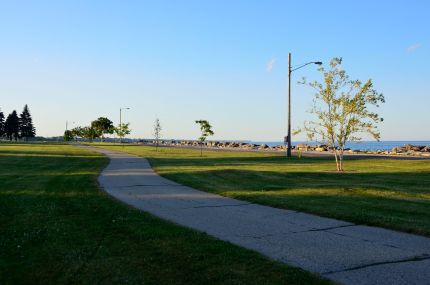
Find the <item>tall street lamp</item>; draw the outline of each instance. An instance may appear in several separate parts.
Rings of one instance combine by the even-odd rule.
[[[120,129],[120,143],[122,143],[122,110],[127,110],[131,109],[128,107],[124,107],[126,108],[120,108],[120,127],[119,125]]]
[[[291,142],[291,73],[301,68],[310,64],[315,64],[320,65],[323,63],[318,61],[316,62],[310,62],[306,63],[294,68],[292,68],[291,63],[291,53],[289,53],[288,58],[289,67],[288,70],[288,125],[287,144],[288,144],[287,151],[287,157],[291,157],[291,151],[292,147]]]
[[[68,120],[66,120],[66,131],[68,131]],[[75,124],[75,122],[72,122],[70,123]]]

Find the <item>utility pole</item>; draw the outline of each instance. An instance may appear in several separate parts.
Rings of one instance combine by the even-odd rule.
[[[292,73],[291,66],[291,53],[289,53],[288,58],[288,123],[287,142],[287,157],[291,157],[291,147],[292,149],[291,142],[291,71]]]
[[[122,110],[129,110],[130,108],[128,107],[126,108],[120,108],[120,127],[119,125],[120,131],[120,143],[122,143]]]
[[[291,53],[289,53],[288,58],[288,123],[287,144],[287,157],[291,157],[292,148],[291,139],[291,73],[301,68],[310,64],[322,65],[322,62],[318,61],[314,62],[309,62],[293,68],[291,62],[292,64],[291,57]]]
[[[66,120],[66,131],[68,131],[68,120]],[[71,125],[75,124],[75,122],[70,122],[73,124]]]

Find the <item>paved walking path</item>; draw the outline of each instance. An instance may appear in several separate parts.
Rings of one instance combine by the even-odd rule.
[[[107,155],[112,161],[100,175],[99,182],[105,191],[118,199],[145,211],[175,223],[201,231],[218,238],[246,248],[251,249],[276,260],[311,271],[344,284],[430,284],[430,242],[429,238],[379,228],[357,225],[343,221],[325,218],[300,212],[278,209],[228,198],[200,191],[184,186],[161,177],[152,170],[146,159],[135,156],[102,149],[86,147]]]

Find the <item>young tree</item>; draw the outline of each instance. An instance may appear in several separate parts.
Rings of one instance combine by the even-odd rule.
[[[67,130],[64,132],[64,136],[63,136],[65,141],[72,141],[74,139],[74,135],[72,130]]]
[[[195,123],[200,125],[201,132],[201,136],[198,138],[200,142],[201,150],[201,155],[202,157],[202,152],[203,144],[208,136],[214,135],[214,132],[212,131],[212,127],[207,120],[196,120]]]
[[[28,108],[28,105],[25,105],[23,110],[21,114],[20,113],[19,123],[19,127],[20,137],[26,139],[24,140],[28,140],[28,138],[32,138],[35,137],[36,132],[32,122],[32,118],[30,112]]]
[[[125,135],[129,135],[131,133],[131,129],[129,128],[130,124],[131,123],[121,123],[114,129],[115,133],[120,137],[120,141],[122,144],[122,140]]]
[[[346,141],[361,141],[363,134],[368,134],[375,139],[379,141],[380,135],[376,125],[384,120],[378,114],[371,110],[372,107],[379,107],[379,104],[385,102],[383,94],[377,92],[373,87],[372,79],[370,79],[363,83],[358,80],[351,80],[344,70],[341,68],[342,58],[333,58],[330,62],[330,68],[326,70],[323,66],[319,70],[323,75],[324,81],[321,83],[317,81],[307,82],[305,78],[300,84],[305,84],[311,87],[316,91],[314,99],[314,106],[309,112],[317,116],[317,122],[311,121],[305,122],[304,129],[310,140],[318,140],[328,145],[333,151],[335,158],[337,171],[343,171],[343,159]]]
[[[3,112],[0,111],[0,140],[5,134],[5,121]]]
[[[91,123],[91,127],[98,133],[101,138],[102,141],[104,141],[104,134],[113,134],[114,132],[114,126],[112,121],[105,117],[99,117],[99,118]]]
[[[71,130],[70,131],[73,138],[71,139],[76,139],[78,137],[84,137],[84,135],[83,128],[79,126],[77,127],[76,127]]]
[[[15,110],[10,114],[9,114],[6,120],[5,125],[5,132],[7,137],[11,142],[12,140],[13,139],[18,140],[19,136],[19,119],[16,111]]]
[[[80,130],[82,137],[86,138],[91,142],[95,139],[99,137],[100,135],[100,134],[96,129],[91,126],[87,126],[80,129]]]
[[[160,122],[158,118],[156,118],[153,128],[153,135],[155,139],[156,143],[156,151],[158,151],[159,141],[161,137],[161,132],[162,128]]]

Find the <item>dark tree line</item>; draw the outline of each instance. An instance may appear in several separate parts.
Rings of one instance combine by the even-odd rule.
[[[14,110],[8,115],[6,120],[4,114],[0,111],[0,138],[6,138],[10,140],[15,140],[22,139],[27,140],[36,136],[36,131],[32,121],[32,118],[29,109],[27,105],[25,105],[22,113],[18,116],[17,112]]]

